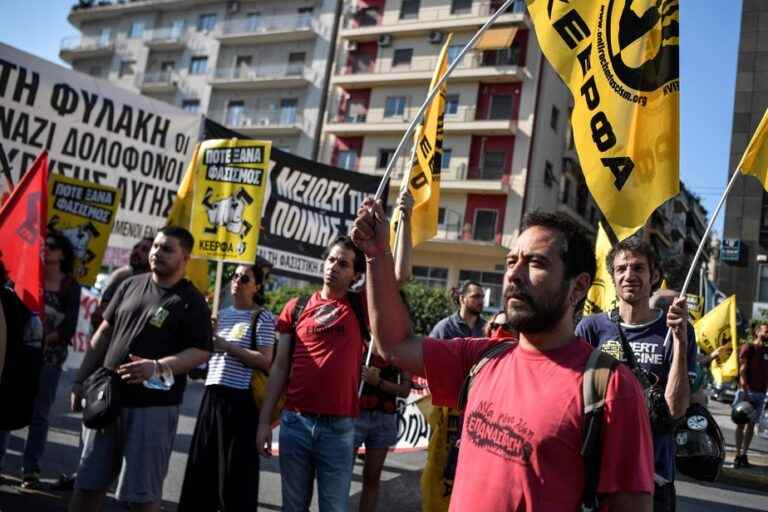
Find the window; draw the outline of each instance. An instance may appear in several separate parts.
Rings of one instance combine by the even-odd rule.
[[[513,100],[511,95],[492,95],[488,115],[488,119],[510,119],[512,114],[512,104]]]
[[[134,75],[136,62],[135,60],[125,60],[120,63],[119,77],[130,76]]]
[[[418,17],[419,10],[420,6],[420,0],[402,0],[400,14],[400,19],[414,18]]]
[[[315,11],[313,6],[308,6],[306,7],[302,7],[298,8],[298,12],[300,15],[304,15],[311,14]]]
[[[244,123],[245,115],[245,106],[244,101],[240,100],[234,100],[229,102],[227,106],[226,119],[226,124],[233,126],[239,126]]]
[[[439,207],[438,212],[438,226],[442,227],[445,225],[446,209],[443,207]]]
[[[447,57],[448,65],[451,65],[463,48],[465,46],[460,44],[458,45],[449,45],[447,52]]]
[[[251,32],[257,31],[261,29],[261,12],[252,12],[247,14],[246,15],[246,31]]]
[[[413,53],[413,49],[395,49],[393,54],[392,65],[393,67],[397,66],[401,66],[410,65]]]
[[[377,165],[376,169],[386,169],[392,156],[394,155],[395,149],[388,148],[386,149],[379,149],[378,152]]]
[[[553,105],[552,108],[550,120],[550,125],[553,130],[553,131],[557,132],[558,127],[557,129],[558,124],[559,116],[560,113],[558,108],[557,107]]]
[[[469,280],[478,282],[484,290],[489,290],[489,300],[487,306],[493,310],[497,310],[501,308],[502,300],[503,272],[469,271],[461,270],[459,274],[459,282],[462,283]]]
[[[208,59],[204,56],[200,56],[196,57],[192,57],[190,61],[189,72],[190,75],[203,75],[207,73],[207,63]]]
[[[385,101],[385,107],[384,116],[385,118],[396,117],[400,117],[404,116],[405,112],[406,102],[407,98],[404,96],[397,96],[395,97],[387,97]]]
[[[763,264],[759,265],[758,278],[758,293],[757,302],[768,302],[768,265]]]
[[[197,30],[201,32],[208,31],[212,31],[216,25],[217,17],[216,13],[209,13],[205,14],[202,14],[198,17]]]
[[[496,234],[496,226],[498,215],[497,210],[476,209],[475,212],[475,216],[473,226],[473,239],[480,241],[494,241]]]
[[[129,31],[128,38],[140,38],[143,36],[145,25],[145,20],[137,20],[132,22]]]
[[[506,152],[502,151],[486,151],[483,155],[483,160],[480,179],[489,180],[493,180],[500,179],[504,173],[504,166],[506,158]]]
[[[179,38],[182,36],[184,29],[184,20],[173,20],[171,27],[171,38]]]
[[[448,269],[439,267],[413,266],[413,274],[414,280],[431,288],[447,288],[448,278]]]
[[[99,36],[99,46],[104,47],[108,46],[111,38],[111,28],[106,27],[101,29]]]
[[[280,125],[291,125],[296,122],[297,111],[298,105],[298,99],[294,98],[282,98],[280,104]]]
[[[357,166],[357,160],[358,156],[356,151],[352,150],[343,150],[338,152],[337,159],[337,166],[347,170],[356,170]]]
[[[358,26],[373,26],[378,25],[381,17],[380,7],[373,6],[361,7],[354,15],[354,18],[357,22]]]
[[[200,101],[196,99],[188,99],[182,101],[181,108],[185,111],[191,113],[199,113]]]
[[[549,161],[545,161],[544,172],[544,182],[546,186],[551,188],[554,184],[556,180],[554,174],[552,165]]]
[[[290,75],[302,75],[303,73],[306,54],[305,52],[293,52],[289,54],[287,74]]]
[[[441,168],[442,170],[446,170],[450,168],[450,166],[452,155],[452,149],[448,148],[443,148],[443,152],[441,160]]]
[[[563,181],[562,197],[561,202],[566,205],[570,204],[569,203],[570,197],[570,179],[566,177],[565,177]]]
[[[353,123],[365,123],[367,116],[367,99],[363,98],[354,98],[349,101],[346,113],[345,112],[344,122]]]
[[[453,94],[451,95],[447,95],[446,98],[445,115],[456,115],[458,112],[459,104],[459,100],[460,96],[457,94]]]
[[[586,217],[587,210],[588,196],[588,190],[585,184],[581,183],[578,187],[576,193],[576,209],[577,213],[583,217]]]
[[[170,61],[165,61],[161,62],[160,68],[161,72],[164,72],[169,73],[173,71],[175,67],[175,61],[169,60]]]
[[[251,70],[252,58],[251,56],[237,56],[235,62],[235,67],[233,77],[236,78],[247,78],[250,74]]]
[[[454,14],[461,13],[461,14],[470,12],[472,5],[472,0],[452,0],[451,7],[451,13]]]

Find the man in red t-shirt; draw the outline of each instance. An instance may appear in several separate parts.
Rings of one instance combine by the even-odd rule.
[[[507,256],[504,293],[507,322],[519,335],[519,341],[503,354],[488,361],[475,378],[466,406],[456,475],[450,506],[451,511],[489,510],[580,511],[585,484],[584,461],[580,453],[583,432],[582,375],[592,347],[574,335],[573,313],[581,308],[595,272],[595,255],[581,229],[563,214],[532,213],[525,217],[519,238]],[[495,339],[437,340],[412,336],[404,319],[408,317],[395,285],[392,258],[388,251],[388,229],[382,207],[368,198],[361,209],[352,231],[353,240],[366,255],[367,297],[373,337],[378,350],[402,368],[428,379],[434,404],[455,406],[466,375]],[[601,510],[650,511],[653,485],[653,449],[649,422],[637,420],[647,418],[642,391],[636,379],[623,364],[613,369],[606,395],[600,473],[597,487]]]
[[[739,352],[739,388],[734,399],[734,404],[744,400],[750,401],[756,409],[755,421],[742,425],[737,425],[735,433],[736,449],[736,455],[734,461],[734,467],[741,467],[748,468],[752,465],[748,462],[747,453],[753,436],[755,423],[760,420],[763,413],[766,395],[768,388],[768,350],[765,345],[768,341],[768,324],[762,323],[756,326],[752,341],[744,345]]]

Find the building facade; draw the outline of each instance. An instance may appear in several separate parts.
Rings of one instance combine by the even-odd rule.
[[[738,178],[729,194],[725,207],[725,219],[718,274],[718,287],[727,295],[735,294],[738,306],[743,316],[749,318],[768,308],[768,197],[758,180]],[[768,104],[768,3],[758,0],[744,0],[742,13],[729,167],[729,174],[735,171],[741,157]]]
[[[566,211],[591,231],[599,216],[585,185],[571,139],[569,125],[569,91],[542,55],[523,0],[518,0],[499,19],[495,26],[514,29],[509,46],[464,54],[447,84],[438,236],[416,248],[413,259],[415,279],[436,287],[453,287],[468,279],[479,281],[487,291],[489,308],[500,307],[504,257],[516,238],[523,213],[535,209]],[[359,0],[346,5],[336,56],[321,156],[327,163],[352,170],[383,175],[404,132],[425,99],[441,47],[452,33],[447,57],[451,63],[471,37],[502,4],[502,0]],[[404,174],[410,170],[410,148],[394,164],[388,204],[394,204]]]
[[[63,40],[60,55],[76,69],[206,116],[248,136],[273,140],[275,146],[311,159],[315,143],[320,149],[317,159],[353,171],[382,175],[404,131],[425,98],[441,47],[449,34],[453,34],[448,54],[451,61],[503,0],[344,0],[334,52],[332,43],[337,4],[334,0],[235,1],[185,0],[117,1],[75,6],[68,17],[82,36]],[[452,287],[467,279],[479,281],[487,290],[490,309],[500,307],[504,257],[516,238],[523,213],[536,209],[566,212],[593,233],[599,214],[586,187],[570,133],[570,93],[541,53],[524,0],[516,0],[496,25],[513,29],[503,47],[466,53],[448,83],[438,236],[415,249],[414,278],[431,286]],[[394,203],[403,173],[408,172],[409,150],[396,163],[388,203]],[[314,138],[322,122],[321,138]]]
[[[76,70],[111,81],[133,91],[173,104],[188,111],[204,113],[213,120],[249,136],[271,140],[276,147],[307,157],[311,155],[330,48],[336,1],[332,0],[270,0],[257,2],[184,0],[140,0],[94,3],[82,2],[71,10],[68,19],[82,34],[62,41],[60,56]]]

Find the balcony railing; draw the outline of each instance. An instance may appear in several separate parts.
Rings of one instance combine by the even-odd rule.
[[[437,67],[437,57],[414,57],[408,62],[395,64],[391,58],[384,59],[382,58],[374,60],[366,56],[348,58],[349,54],[340,56],[337,74],[342,75],[348,75],[370,73],[378,74],[383,73],[422,72],[431,72]],[[517,62],[488,61],[484,59],[483,53],[471,53],[463,57],[461,62],[457,65],[456,69],[468,69],[482,67],[494,67],[517,66]]]
[[[62,39],[60,49],[62,51],[87,51],[112,49],[114,46],[114,40],[110,38],[106,37],[69,36]]]
[[[338,106],[334,106],[329,110],[327,121],[333,123],[365,124],[370,123],[406,123],[418,113],[418,107],[407,107],[401,114],[385,117],[382,109],[371,109],[366,112],[360,112],[353,114],[338,112]],[[512,112],[501,112],[490,110],[480,111],[474,106],[461,106],[452,112],[446,111],[444,119],[446,123],[453,123],[483,121],[497,121],[514,120]],[[408,101],[408,105],[414,105],[413,101]]]
[[[235,19],[224,22],[221,27],[222,35],[247,34],[263,34],[273,32],[280,32],[298,30],[303,30],[311,28],[312,18],[310,14],[292,15],[257,16],[241,19]]]
[[[470,166],[467,179],[472,180],[499,180],[503,182],[509,182],[510,171],[499,167],[483,166]]]
[[[471,223],[451,222],[447,222],[438,226],[438,230],[436,235],[433,239],[437,240],[458,241],[501,246],[502,233],[498,232],[486,236],[476,233],[474,228]]]
[[[157,28],[146,32],[145,39],[148,44],[179,44],[185,41],[186,33],[182,27],[167,27],[165,28]]]
[[[168,85],[173,86],[177,85],[177,76],[175,72],[171,70],[167,70],[163,71],[157,71],[137,74],[137,84],[147,86]]]
[[[220,110],[209,112],[209,116],[216,121],[233,128],[278,128],[301,127],[303,124],[303,116],[295,110],[290,110],[279,109],[277,110]]]
[[[254,67],[243,66],[230,68],[216,68],[213,74],[213,78],[217,80],[238,80],[245,81],[297,77],[303,77],[311,80],[314,73],[312,69],[303,65],[281,64],[283,65],[261,65]]]
[[[465,18],[480,17],[486,17],[494,13],[503,2],[473,2],[470,8],[456,11],[453,10],[450,2],[444,2],[448,5],[430,8],[422,7],[419,12],[419,16],[406,19],[397,19],[395,23],[399,26],[411,24],[422,24],[428,21],[442,21]],[[379,14],[364,10],[348,10],[344,16],[344,28],[354,28],[381,25],[384,17]],[[525,0],[516,0],[506,13],[524,13],[526,9]]]

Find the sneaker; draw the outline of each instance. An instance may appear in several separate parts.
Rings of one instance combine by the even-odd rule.
[[[39,483],[40,475],[40,471],[32,471],[30,472],[26,472],[22,475],[22,479],[21,488],[28,488],[35,487]]]

